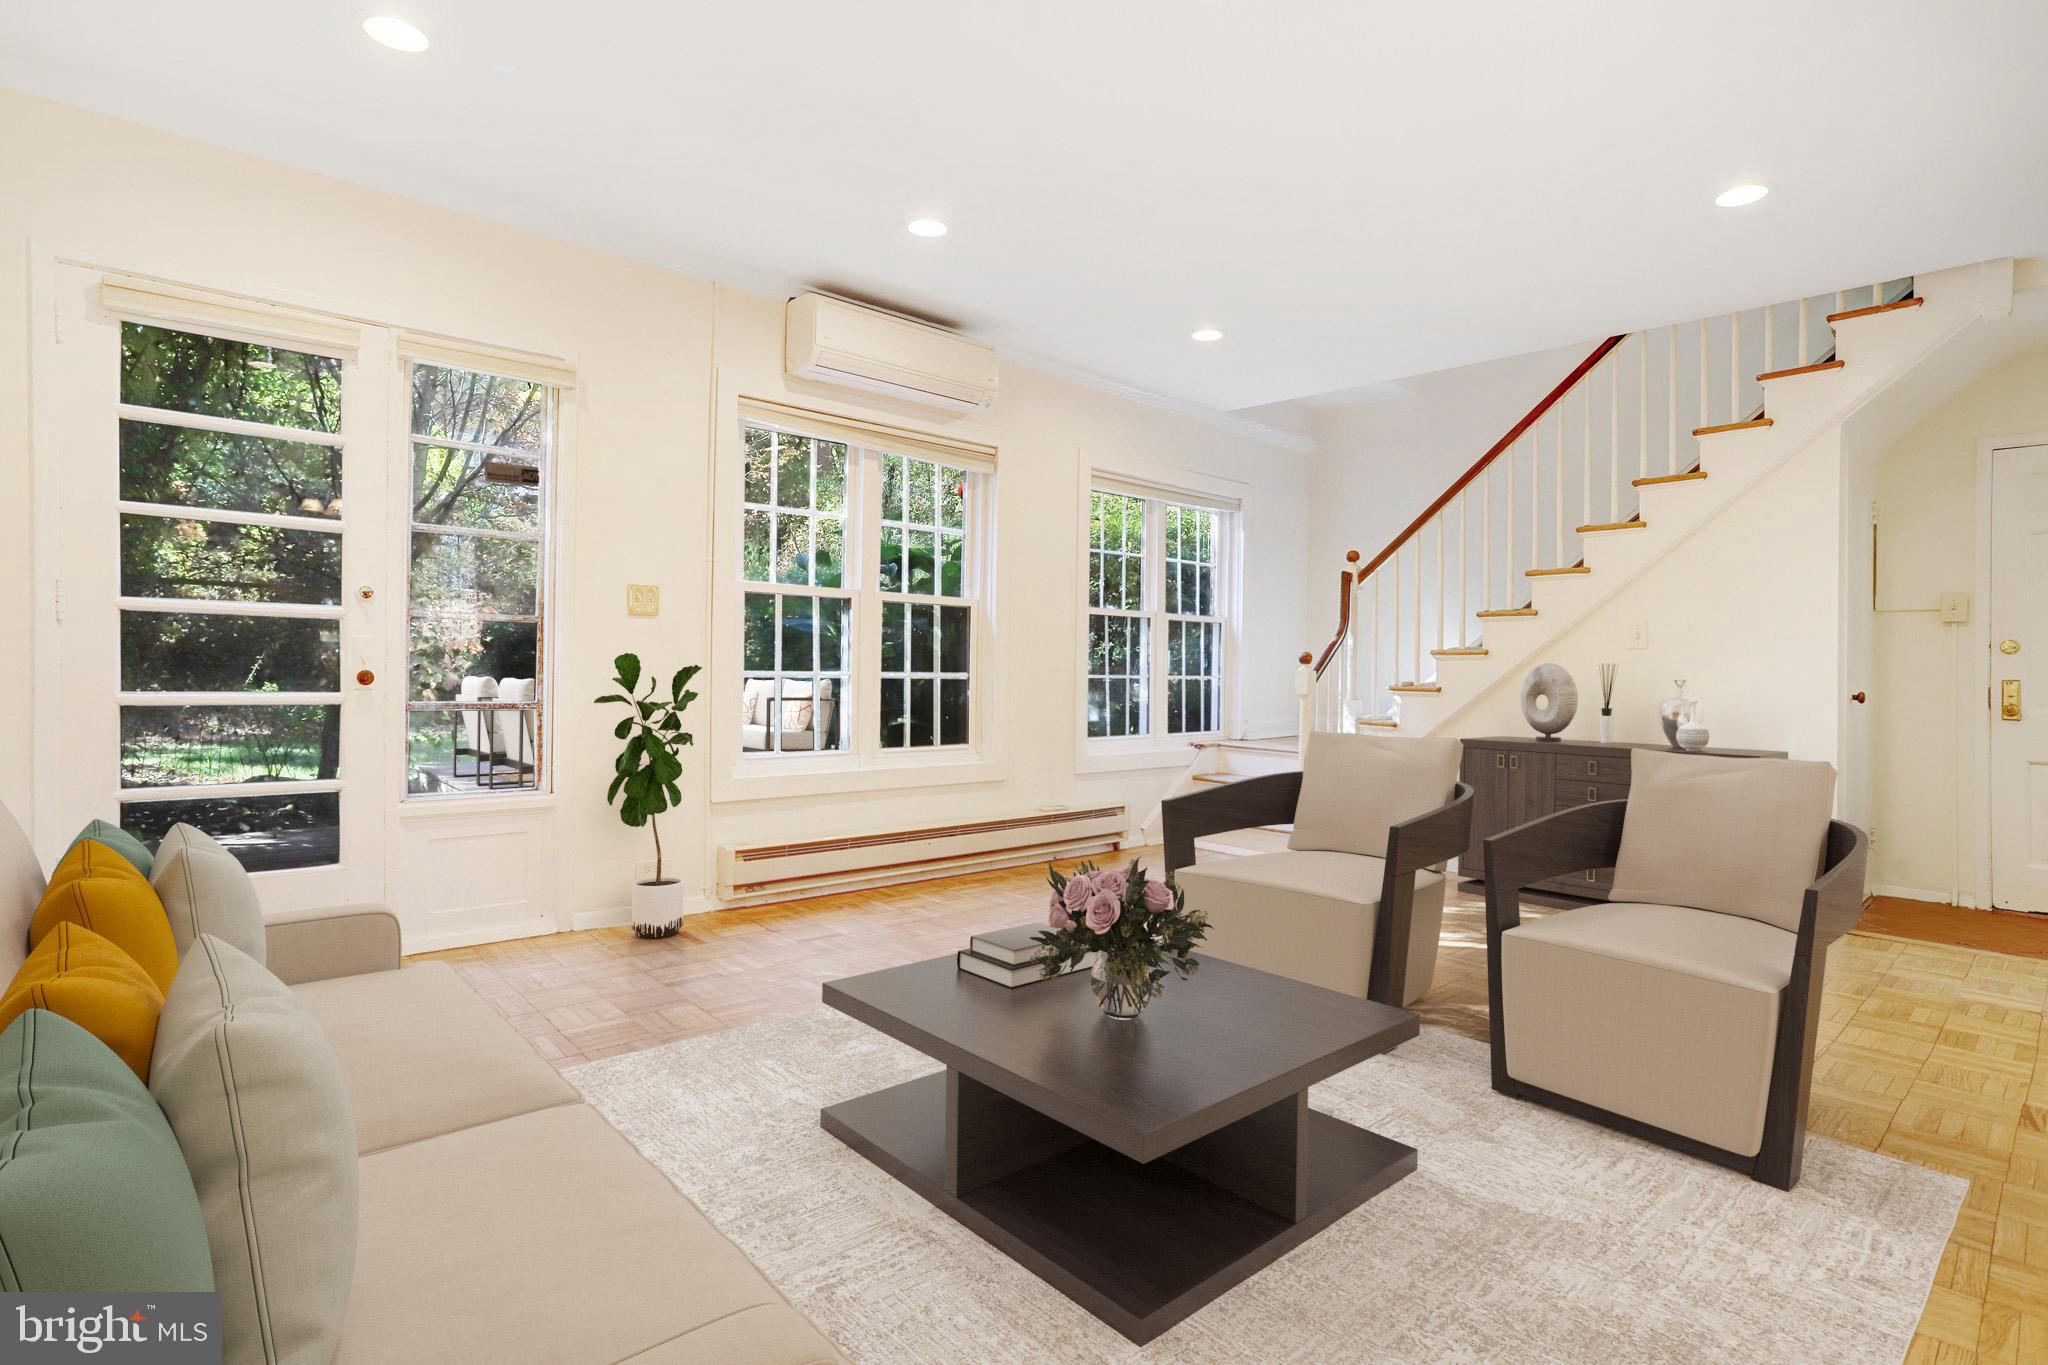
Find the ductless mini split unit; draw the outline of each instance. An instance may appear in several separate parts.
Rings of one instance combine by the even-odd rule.
[[[883,393],[902,400],[951,411],[972,411],[992,406],[998,390],[998,358],[993,348],[935,327],[824,295],[809,293],[792,298],[786,306],[785,359],[787,373],[794,377]]]

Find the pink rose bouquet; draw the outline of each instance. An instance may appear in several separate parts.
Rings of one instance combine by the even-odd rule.
[[[1035,938],[1046,950],[1040,961],[1045,975],[1054,976],[1094,954],[1100,954],[1094,981],[1095,996],[1108,1012],[1128,1017],[1161,992],[1168,975],[1190,976],[1199,965],[1193,951],[1206,933],[1206,919],[1200,912],[1187,910],[1184,893],[1170,882],[1149,878],[1136,860],[1126,868],[1099,869],[1084,862],[1069,876],[1049,869],[1050,895],[1046,929]],[[1112,995],[1120,1008],[1111,1008]]]

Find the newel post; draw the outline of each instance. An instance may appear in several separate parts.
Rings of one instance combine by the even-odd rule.
[[[1297,737],[1298,755],[1305,755],[1307,739],[1313,724],[1313,700],[1317,679],[1312,653],[1304,651],[1299,657],[1295,678],[1295,689],[1298,701],[1299,724]]]

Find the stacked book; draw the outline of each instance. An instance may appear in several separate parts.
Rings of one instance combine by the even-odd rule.
[[[1045,949],[1033,940],[1045,927],[1039,924],[1029,924],[971,936],[969,947],[956,955],[959,969],[1007,987],[1016,987],[1044,979],[1038,962]],[[1087,967],[1091,964],[1085,959],[1066,968],[1061,975]]]

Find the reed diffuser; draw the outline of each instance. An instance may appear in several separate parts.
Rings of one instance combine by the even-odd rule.
[[[1604,743],[1612,742],[1612,700],[1619,667],[1613,663],[1601,663],[1600,668],[1600,678],[1602,697],[1598,730],[1600,741]]]

